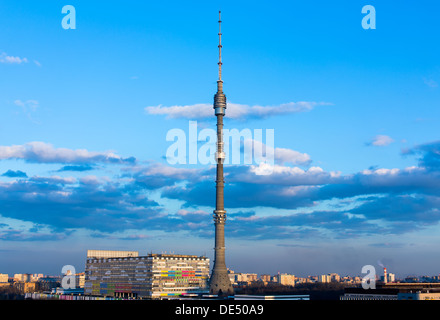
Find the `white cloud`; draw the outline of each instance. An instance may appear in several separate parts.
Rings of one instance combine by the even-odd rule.
[[[297,151],[291,149],[281,148],[275,148],[275,160],[276,160],[282,163],[289,163],[301,165],[305,165],[310,164],[311,160],[310,156],[306,153],[301,153]]]
[[[297,151],[291,149],[283,148],[275,148],[268,146],[261,142],[256,140],[251,139],[247,139],[243,142],[244,146],[244,150],[255,154],[255,149],[261,150],[261,154],[262,153],[266,159],[273,159],[277,163],[282,164],[305,165],[309,165],[312,161],[310,157],[307,153],[301,153]]]
[[[386,135],[377,135],[369,144],[369,145],[380,146],[386,146],[395,141],[390,137]]]
[[[244,172],[241,174],[236,174],[236,177],[229,177],[230,180],[243,182],[262,183],[271,185],[318,185],[337,182],[341,180],[340,174],[335,172],[327,172],[319,167],[310,167],[309,169],[305,170],[298,167],[291,167],[279,165],[273,165],[266,163],[261,163],[258,165],[254,165],[250,166],[249,170]]]
[[[177,179],[185,179],[192,176],[196,176],[200,177],[201,172],[197,169],[183,168],[179,168],[173,167],[158,163],[145,167],[141,167],[142,175],[155,176],[173,177]]]
[[[35,176],[31,178],[30,177],[30,181],[40,182],[44,182],[52,184],[73,184],[77,182],[77,179],[73,177],[62,177],[55,175],[51,175],[53,176],[47,177]]]
[[[261,106],[257,105],[251,106],[242,104],[230,103],[227,104],[226,115],[229,118],[244,120],[248,118],[266,118],[271,116],[295,113],[309,111],[319,105],[330,105],[330,103],[320,102],[291,102],[273,106]],[[182,106],[178,105],[167,107],[161,105],[157,106],[150,106],[145,108],[145,110],[148,114],[157,115],[165,115],[169,118],[175,118],[198,119],[208,118],[214,116],[213,104],[201,104],[186,105]]]
[[[7,159],[22,159],[30,162],[49,163],[84,163],[93,162],[116,163],[121,163],[134,162],[134,158],[124,159],[110,151],[104,152],[93,152],[83,149],[74,150],[65,148],[55,148],[50,144],[43,142],[30,142],[23,145],[0,146],[0,160]]]
[[[207,212],[203,210],[195,210],[191,211],[184,209],[180,209],[177,211],[177,215],[181,216],[194,215],[203,215],[210,216],[212,213]]]
[[[23,58],[16,56],[9,56],[4,52],[0,54],[0,63],[11,64],[16,64],[27,63],[28,61],[28,59],[27,58]]]
[[[306,186],[302,185],[300,186],[295,186],[287,187],[283,189],[280,191],[280,195],[285,196],[293,196],[297,197],[302,196],[306,196],[308,192],[313,191],[314,191],[320,187],[318,186]]]
[[[145,108],[146,112],[153,115],[165,115],[169,118],[186,118],[190,119],[201,118],[206,118],[213,115],[213,110],[212,105],[206,104],[195,104],[193,105],[179,106],[163,107],[162,105],[156,106],[150,106]]]
[[[89,175],[80,178],[80,182],[86,185],[99,185],[97,184],[101,183],[101,179],[94,175]]]
[[[373,170],[367,169],[366,169],[360,172],[364,175],[374,175],[372,174],[384,176],[385,175],[389,176],[390,175],[395,175],[400,173],[400,170],[397,168],[390,169],[385,168],[381,168]]]

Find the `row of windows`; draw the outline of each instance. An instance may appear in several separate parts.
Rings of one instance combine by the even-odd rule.
[[[153,262],[158,263],[163,263],[171,260],[172,261],[198,261],[209,262],[209,258],[201,258],[197,257],[197,258],[178,257],[172,258],[174,257],[166,258],[167,259],[156,257],[146,257],[148,258],[142,257],[138,257],[132,258],[134,257],[116,258],[109,257],[107,258],[100,258],[96,259],[90,258],[87,259],[87,263],[94,263],[112,261],[141,261],[148,260],[146,261],[156,260]]]

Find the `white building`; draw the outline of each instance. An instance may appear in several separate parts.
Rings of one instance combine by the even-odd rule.
[[[0,274],[0,283],[7,283],[8,281],[8,274]]]
[[[38,274],[31,274],[30,276],[30,280],[31,282],[35,282],[39,280],[39,279],[44,277],[44,275],[40,273]]]
[[[31,274],[14,274],[14,277],[13,277],[15,281],[28,282],[32,281],[31,280]]]
[[[388,273],[387,280],[390,284],[391,281],[391,283],[396,281],[396,279],[395,274],[391,273]]]
[[[258,277],[256,273],[235,273],[234,276],[235,283],[242,282],[250,282],[257,281]]]
[[[329,283],[331,281],[331,277],[328,275],[319,275],[318,278],[318,282],[325,283]]]
[[[295,284],[295,276],[290,274],[282,273],[284,274],[278,274],[278,278],[277,281],[278,283],[283,285],[294,286]]]
[[[340,282],[340,277],[341,279],[340,275],[339,275],[336,273],[330,273],[328,276],[330,277],[330,281],[333,282]]]

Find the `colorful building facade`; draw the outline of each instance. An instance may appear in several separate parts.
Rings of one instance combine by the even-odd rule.
[[[180,296],[200,295],[208,293],[209,265],[209,259],[203,256],[166,254],[149,254],[145,256],[131,255],[123,256],[120,251],[116,257],[111,257],[105,252],[101,253],[94,249],[94,256],[88,255],[86,262],[84,291],[84,295],[96,296],[140,299],[138,298],[155,299],[163,299]]]

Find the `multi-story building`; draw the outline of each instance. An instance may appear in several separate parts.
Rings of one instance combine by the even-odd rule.
[[[232,270],[228,268],[227,271],[228,269],[228,273],[229,279],[231,283],[232,284],[236,284],[235,277],[235,272]]]
[[[14,274],[14,281],[29,282],[31,281],[31,274]]]
[[[340,277],[341,279],[340,275],[339,275],[335,273],[331,273],[327,275],[330,277],[330,282],[340,282]]]
[[[388,273],[387,278],[387,282],[390,283],[395,282],[396,280],[395,274],[391,273]]]
[[[37,287],[37,283],[35,282],[28,282],[18,281],[14,283],[14,287],[20,291],[22,293],[30,293],[35,292]]]
[[[0,283],[8,283],[8,274],[0,274]]]
[[[84,288],[85,280],[85,273],[76,273],[75,276],[75,283],[77,288]]]
[[[305,278],[303,277],[295,277],[295,284],[300,284],[311,283],[313,282],[310,277]]]
[[[0,288],[10,287],[8,286],[10,286],[8,274],[0,274]]]
[[[44,277],[44,275],[40,273],[38,274],[32,274],[29,276],[30,280],[28,281],[32,282],[35,282],[39,280],[39,279]]]
[[[271,276],[267,274],[262,274],[260,277],[260,279],[264,282],[262,283],[267,283],[271,281]]]
[[[331,279],[329,275],[319,275],[318,278],[318,282],[325,283],[327,283],[331,281]]]
[[[278,283],[283,285],[294,286],[295,284],[295,276],[290,274],[282,273],[284,274],[278,274],[277,277],[277,281]]]
[[[257,281],[258,277],[257,274],[253,273],[235,273],[234,276],[234,281],[235,283],[244,282],[248,283],[252,282]]]
[[[84,294],[88,295],[133,298],[140,298],[161,299],[169,297],[204,294],[209,292],[208,284],[209,272],[209,260],[206,256],[163,254],[149,254],[145,256],[139,256],[137,252],[129,252],[117,251],[116,257],[111,257],[111,253],[95,250],[89,250],[86,262],[85,275]]]
[[[39,278],[38,282],[37,282],[39,290],[44,292],[45,291],[51,291],[61,285],[61,279],[58,277],[52,277],[49,276],[45,277]]]
[[[14,281],[31,282],[35,282],[44,277],[44,275],[40,273],[41,274],[14,274]]]

